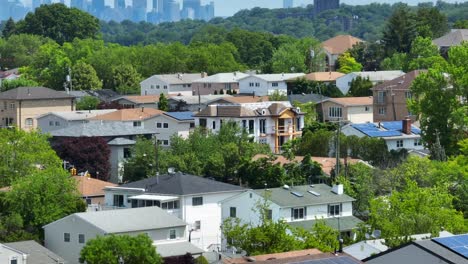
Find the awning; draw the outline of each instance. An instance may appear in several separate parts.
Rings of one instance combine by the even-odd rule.
[[[143,194],[145,195],[138,195],[130,197],[127,199],[134,200],[147,200],[160,201],[164,202],[165,201],[178,200],[179,198],[180,197],[172,196],[153,195]]]
[[[362,222],[362,221],[354,216],[344,216],[346,217],[342,217],[326,218],[317,220],[297,221],[289,222],[288,224],[292,226],[298,227],[302,227],[306,229],[311,229],[317,221],[322,220],[324,220],[325,224],[330,227],[334,229],[338,229],[338,225],[339,225],[340,231],[344,232],[345,231],[350,231],[355,228],[356,228],[358,224]]]
[[[200,254],[204,253],[205,251],[199,248],[193,244],[187,241],[182,241],[184,242],[179,242],[163,244],[155,244],[157,253],[158,253],[163,257],[181,256],[186,254],[189,253],[193,255]]]

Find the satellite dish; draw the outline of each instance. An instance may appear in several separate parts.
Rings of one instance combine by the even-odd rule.
[[[366,240],[370,239],[370,235],[367,233],[365,233],[365,236]]]
[[[168,168],[168,173],[170,174],[174,174],[175,172],[175,168],[171,167]]]
[[[374,230],[373,233],[373,237],[377,239],[380,238],[381,234],[381,230]]]

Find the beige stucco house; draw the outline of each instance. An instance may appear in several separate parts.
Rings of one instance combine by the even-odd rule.
[[[353,123],[358,123],[373,122],[373,100],[371,95],[367,97],[353,97],[333,98],[329,98],[317,104],[317,112],[322,114],[323,121],[347,121]]]
[[[9,127],[13,126],[28,131],[37,128],[37,117],[46,113],[58,111],[58,112],[73,111],[75,110],[75,97],[62,92],[43,87],[20,87],[0,93],[0,127]]]

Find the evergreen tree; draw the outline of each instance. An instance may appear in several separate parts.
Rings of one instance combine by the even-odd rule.
[[[2,29],[2,34],[4,38],[8,38],[12,35],[15,34],[16,30],[16,25],[13,19],[10,17],[7,21],[3,30]]]
[[[408,53],[411,48],[411,44],[417,35],[416,27],[417,23],[414,15],[411,11],[406,5],[402,5],[396,9],[388,21],[385,29],[383,33],[383,41],[387,54],[390,55],[395,52]]]
[[[169,105],[168,100],[163,92],[162,94],[161,92],[158,104],[158,109],[164,111],[169,111]]]

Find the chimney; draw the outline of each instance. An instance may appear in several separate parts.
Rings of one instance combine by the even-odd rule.
[[[203,78],[207,77],[207,73],[205,72],[201,72],[201,78]]]
[[[402,120],[402,131],[405,135],[406,134],[410,135],[411,133],[411,119],[409,118],[404,118],[406,119]]]
[[[338,195],[342,195],[344,193],[343,186],[342,184],[336,184],[338,185],[334,185],[332,188],[332,192]]]
[[[144,106],[141,107],[141,112],[144,112]]]

